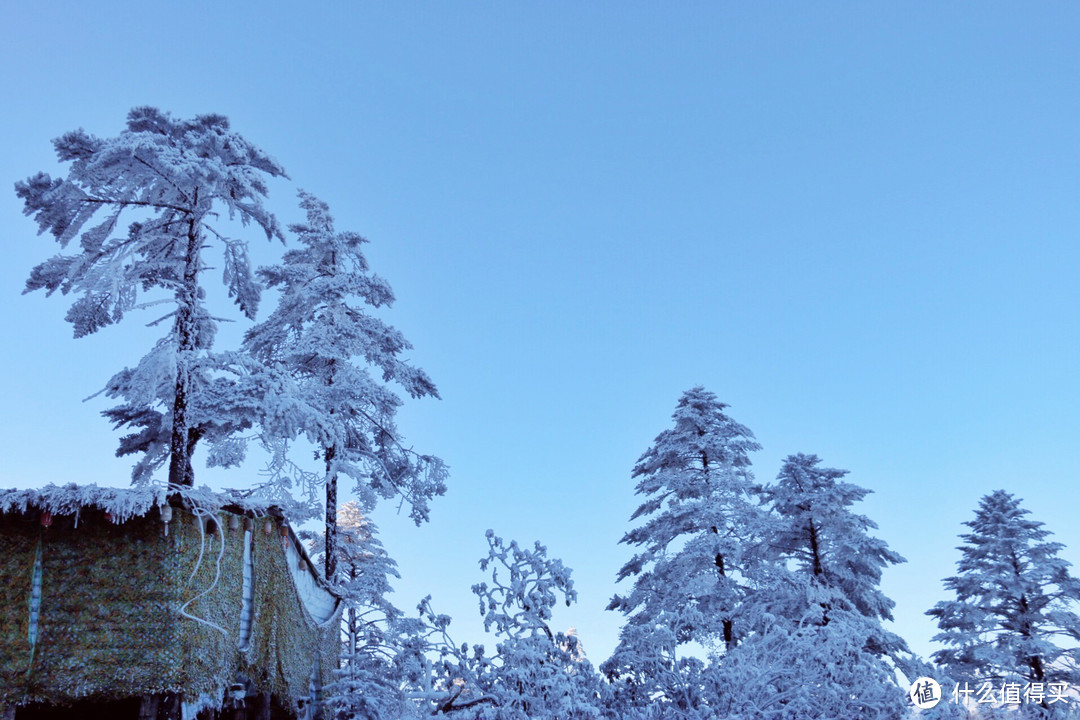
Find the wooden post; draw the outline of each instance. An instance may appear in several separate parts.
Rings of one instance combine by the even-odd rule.
[[[159,697],[157,720],[182,720],[182,704],[179,695],[172,693],[167,693]]]
[[[271,720],[272,715],[271,694],[268,690],[258,694],[255,707],[254,720]]]
[[[160,695],[146,695],[142,696],[138,714],[138,720],[157,720],[160,701]]]

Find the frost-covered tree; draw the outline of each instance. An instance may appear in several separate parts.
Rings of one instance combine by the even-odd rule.
[[[630,519],[641,523],[620,540],[640,550],[619,572],[618,580],[634,577],[634,587],[626,596],[616,596],[608,606],[628,615],[618,649],[602,668],[609,677],[622,677],[626,683],[638,677],[645,685],[636,691],[645,697],[657,692],[681,696],[686,688],[670,687],[665,690],[655,683],[668,673],[658,673],[654,663],[666,660],[670,673],[678,662],[676,647],[692,641],[708,645],[721,641],[728,650],[737,644],[739,633],[735,619],[760,513],[752,497],[751,452],[761,449],[749,429],[731,419],[714,394],[699,386],[686,391],[680,398],[673,416],[674,426],[662,432],[636,463],[631,475],[638,480],[637,493],[645,498]],[[664,647],[656,646],[657,641],[670,643]]]
[[[893,602],[878,589],[883,569],[904,560],[881,540],[868,534],[877,525],[850,509],[870,491],[842,480],[848,471],[822,467],[817,456],[800,454],[787,457],[775,484],[759,489],[771,513],[765,536],[772,562],[764,565],[743,601],[740,620],[748,626],[747,639],[720,659],[716,675],[718,703],[723,716],[737,718],[833,718],[838,715],[870,719],[901,718],[906,712],[905,690],[897,684],[897,669],[913,678],[914,661],[904,641],[881,624],[892,619]]]
[[[578,598],[568,569],[558,559],[548,558],[546,548],[537,541],[531,551],[513,542],[507,544],[490,530],[486,533],[490,554],[480,561],[481,570],[491,570],[491,581],[473,586],[485,627],[502,640],[497,644],[496,669],[492,674],[486,691],[497,698],[490,720],[527,720],[534,719],[567,720],[598,717],[599,678],[581,651],[576,634],[551,630],[552,610],[561,595],[567,607]]]
[[[344,602],[342,659],[336,682],[328,688],[326,704],[333,717],[383,719],[399,719],[408,708],[396,662],[400,652],[399,623],[403,615],[389,599],[392,578],[400,578],[395,561],[389,557],[377,535],[377,528],[363,513],[358,503],[351,501],[339,508],[335,551],[338,555],[335,574],[327,578]],[[326,551],[326,532],[311,536],[311,548],[314,560],[322,559]]]
[[[832,720],[836,718],[857,718],[861,720],[899,720],[910,716],[905,688],[898,686],[894,667],[876,652],[867,641],[881,632],[875,620],[846,609],[835,611],[828,625],[817,624],[807,616],[800,622],[785,618],[775,618],[758,632],[749,636],[734,649],[715,661],[705,676],[707,683],[704,693],[712,704],[710,717],[721,717],[727,720]]]
[[[333,548],[338,555],[335,574],[327,578],[330,584],[345,602],[344,627],[347,654],[354,652],[362,646],[380,644],[386,633],[385,628],[402,615],[387,597],[392,591],[392,578],[400,578],[395,561],[389,556],[378,537],[378,528],[365,514],[357,501],[349,501],[338,509],[337,542]],[[323,560],[327,550],[326,533],[304,533],[309,538],[313,561]]]
[[[944,580],[945,587],[955,592],[955,600],[942,601],[927,613],[936,618],[941,632],[933,638],[947,647],[933,654],[935,659],[955,680],[1000,683],[1010,681],[1029,683],[1080,685],[1080,581],[1069,572],[1069,563],[1058,556],[1062,544],[1046,541],[1050,533],[1041,522],[1030,519],[1020,500],[1002,489],[982,497],[974,519],[965,523],[972,531],[963,535],[957,575]]]
[[[326,575],[334,576],[337,554],[334,550],[338,475],[350,476],[363,506],[369,511],[378,497],[400,496],[411,507],[411,515],[418,524],[428,518],[428,500],[445,492],[445,467],[437,457],[417,453],[405,445],[395,425],[395,414],[402,401],[387,383],[394,382],[415,398],[439,395],[428,375],[399,357],[411,347],[402,334],[369,311],[390,305],[395,298],[388,283],[371,272],[361,246],[367,241],[357,233],[336,231],[327,205],[310,194],[300,192],[301,206],[306,212],[307,222],[289,226],[302,247],[286,252],[281,265],[260,268],[258,274],[268,287],[281,290],[280,302],[270,317],[247,332],[243,348],[265,364],[293,377],[297,401],[280,422],[264,424],[264,437],[271,445],[287,443],[302,434],[319,449],[323,463],[326,494]]]
[[[836,591],[837,602],[866,617],[891,621],[894,604],[879,588],[882,572],[889,565],[905,562],[904,558],[888,548],[887,543],[868,534],[878,526],[865,516],[852,512],[850,507],[864,498],[871,491],[843,480],[849,471],[820,466],[820,458],[802,453],[787,457],[775,484],[761,488],[762,499],[768,504],[775,522],[771,531],[769,543],[778,556],[820,587]],[[833,604],[826,602],[821,607],[820,625],[827,624]]]
[[[685,720],[713,718],[714,714],[710,683],[707,678],[710,668],[700,657],[679,650],[672,628],[678,625],[662,615],[652,622],[634,625],[628,624],[622,628],[618,650],[601,667],[610,680],[605,687],[605,716],[618,720],[639,720],[670,717]]]
[[[427,598],[420,606],[421,616],[413,631],[414,642],[404,664],[412,685],[412,695],[422,716],[441,715],[472,720],[569,720],[600,717],[600,679],[582,652],[575,634],[551,630],[552,609],[561,599],[569,606],[576,598],[569,570],[558,559],[548,558],[546,548],[537,542],[531,550],[512,542],[508,544],[488,530],[489,553],[480,562],[482,569],[491,571],[491,581],[473,586],[486,628],[498,638],[496,653],[490,656],[482,645],[458,645],[448,636],[449,617],[433,613]]]
[[[227,119],[217,114],[180,121],[157,109],[142,106],[129,112],[126,130],[114,138],[99,138],[79,129],[53,141],[59,160],[70,165],[66,179],[40,173],[15,186],[26,214],[35,216],[40,232],[50,232],[64,249],[78,236],[77,251],[52,257],[34,268],[24,290],[78,295],[66,316],[78,338],[120,321],[129,311],[161,303],[172,307],[158,322],[171,318],[171,330],[135,368],[122,370],[107,385],[106,394],[122,403],[105,413],[116,425],[137,430],[122,440],[118,454],[142,453],[132,478],[142,483],[168,459],[170,483],[192,485],[191,455],[199,439],[222,440],[250,421],[229,411],[235,403],[227,379],[221,376],[219,362],[209,354],[217,323],[206,306],[202,277],[209,268],[203,251],[212,243],[223,251],[223,281],[242,314],[254,319],[261,292],[251,272],[246,240],[231,235],[223,217],[258,226],[268,238],[284,238],[275,218],[263,206],[267,178],[285,175],[279,163],[231,130]]]

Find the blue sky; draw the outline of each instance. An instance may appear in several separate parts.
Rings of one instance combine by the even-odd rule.
[[[130,463],[112,458],[116,439],[91,396],[118,368],[136,363],[157,335],[135,319],[86,339],[72,340],[63,299],[19,295],[30,269],[56,250],[23,215],[10,183],[55,166],[49,140],[78,126],[104,136],[120,132],[128,108],[151,103],[182,117],[215,111],[284,164],[293,180],[273,184],[269,205],[287,222],[299,219],[293,195],[300,186],[328,200],[340,226],[368,236],[371,266],[393,284],[399,300],[387,316],[415,345],[411,358],[436,380],[444,399],[409,403],[398,423],[417,448],[440,454],[451,465],[450,493],[434,505],[432,522],[419,530],[387,505],[376,513],[387,547],[402,567],[397,603],[407,609],[429,591],[437,608],[454,615],[457,640],[483,640],[471,594],[486,529],[527,542],[540,538],[574,570],[581,601],[555,621],[577,627],[594,662],[613,649],[620,617],[603,611],[630,550],[617,544],[636,505],[629,468],[668,422],[680,392],[699,383],[714,391],[765,447],[754,459],[758,479],[772,480],[786,454],[812,451],[875,493],[860,508],[908,563],[887,572],[883,588],[896,602],[897,630],[924,655],[934,629],[922,613],[945,596],[939,580],[953,572],[958,534],[982,495],[1000,487],[1017,493],[1080,565],[1076,450],[1080,433],[1080,242],[1080,9],[1075,4],[937,3],[373,3],[239,5],[8,3],[0,13],[0,177],[10,184],[0,198],[4,244],[0,420],[0,486],[73,481],[125,485]],[[275,262],[279,249],[251,236],[257,262]],[[243,486],[246,471],[202,480]],[[245,328],[239,321],[221,335],[224,348]]]

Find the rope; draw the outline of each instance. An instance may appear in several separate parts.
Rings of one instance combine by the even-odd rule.
[[[190,604],[210,593],[219,581],[221,574],[221,562],[225,548],[224,530],[219,524],[220,548],[216,560],[215,574],[212,582],[203,592],[194,596],[180,606],[178,610],[179,614],[186,618],[210,627],[220,632],[227,638],[229,634],[227,630],[214,623],[189,613],[186,610]],[[206,549],[206,535],[204,527],[204,518],[216,519],[212,513],[198,506],[192,506],[192,512],[199,520],[200,542],[200,550],[192,573],[188,580],[188,585],[193,581],[201,565]]]

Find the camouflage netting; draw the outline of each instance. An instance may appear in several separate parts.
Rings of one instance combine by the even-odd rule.
[[[152,503],[125,521],[90,505],[71,509],[71,514],[54,515],[50,528],[42,528],[40,509],[7,505],[0,496],[0,688],[0,704],[65,703],[88,697],[111,699],[167,692],[180,693],[187,702],[206,695],[218,702],[241,673],[260,691],[268,690],[294,712],[298,702],[307,697],[314,663],[318,661],[323,684],[330,683],[338,654],[340,612],[320,627],[305,609],[298,594],[283,549],[280,518],[240,516],[229,511],[174,507],[167,538],[159,504]],[[239,649],[245,521],[252,527],[253,609],[250,638],[245,651]],[[39,619],[36,645],[29,641],[35,565],[39,550],[41,558]]]

